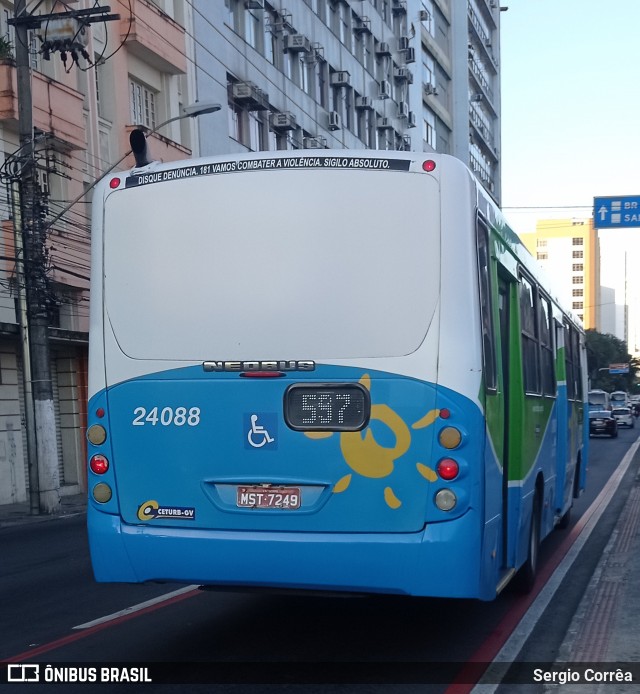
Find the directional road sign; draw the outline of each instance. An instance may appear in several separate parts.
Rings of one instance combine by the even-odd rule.
[[[621,363],[619,364],[609,364],[609,374],[629,374],[629,363]]]
[[[608,228],[625,228],[640,227],[640,196],[621,196],[619,197],[598,197],[594,198],[594,227],[599,229]]]

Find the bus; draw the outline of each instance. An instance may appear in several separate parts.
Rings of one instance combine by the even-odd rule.
[[[609,392],[598,389],[588,390],[588,406],[590,411],[610,410],[611,409]]]
[[[152,163],[110,176],[98,186],[93,200],[88,433],[88,531],[94,575],[101,582],[179,582],[211,588],[246,588],[494,599],[514,577],[524,591],[533,585],[540,542],[557,526],[567,525],[573,501],[584,489],[588,441],[584,334],[580,322],[562,306],[532,258],[473,175],[460,161],[447,155],[381,151],[303,150],[229,155],[162,164]]]
[[[618,390],[610,393],[610,403],[612,408],[628,407],[630,403],[629,395],[626,391],[622,391]]]

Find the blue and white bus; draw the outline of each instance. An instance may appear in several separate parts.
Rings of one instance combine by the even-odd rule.
[[[568,520],[573,500],[584,487],[587,457],[585,354],[582,326],[560,304],[532,259],[468,169],[452,156],[398,152],[314,150],[225,156],[146,166],[112,176],[97,188],[93,203],[89,429],[89,538],[96,580],[123,582],[169,581],[208,586],[248,586],[493,599],[515,575],[526,589],[534,582],[540,540]]]

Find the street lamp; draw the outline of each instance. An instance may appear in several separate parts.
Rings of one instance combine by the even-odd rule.
[[[148,165],[151,161],[146,143],[148,137],[170,123],[188,117],[194,118],[202,115],[219,111],[222,106],[218,103],[197,102],[183,108],[183,114],[173,117],[163,122],[152,130],[145,134],[145,130],[139,126],[134,129],[130,134],[130,139],[131,149],[129,153],[133,152],[136,162],[136,167],[140,167]]]

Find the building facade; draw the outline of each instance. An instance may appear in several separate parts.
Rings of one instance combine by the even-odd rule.
[[[553,281],[561,301],[575,312],[586,328],[600,330],[602,319],[600,308],[600,247],[592,219],[555,219],[539,221],[536,226],[536,233],[520,234],[522,242],[545,269]]]
[[[193,1],[196,91],[200,100],[222,103],[228,127],[200,128],[199,150],[204,154],[302,148],[338,148],[435,151],[451,154],[466,162],[499,204],[500,198],[500,136],[499,5],[488,0],[225,0],[217,3]]]

